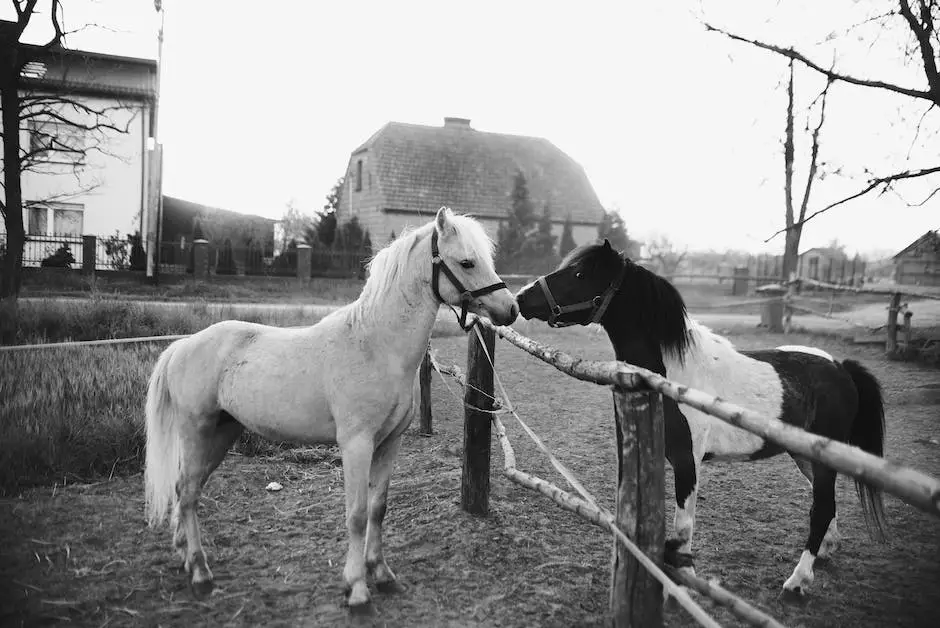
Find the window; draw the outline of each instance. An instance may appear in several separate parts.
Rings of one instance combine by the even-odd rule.
[[[29,152],[39,160],[64,163],[84,163],[86,145],[84,133],[84,129],[66,123],[34,119],[29,121],[28,127],[29,137]]]
[[[83,218],[84,206],[80,204],[66,203],[46,203],[39,205],[34,205],[28,209],[27,228],[27,235],[64,235],[80,237],[83,233]]]
[[[809,270],[808,277],[812,279],[819,279],[819,257],[814,257],[809,259]]]
[[[362,176],[363,164],[362,160],[358,160],[357,162],[355,180],[355,191],[362,191]]]

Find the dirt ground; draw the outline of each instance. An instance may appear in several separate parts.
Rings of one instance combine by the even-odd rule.
[[[149,530],[144,523],[142,479],[139,475],[88,485],[39,489],[0,503],[0,625],[34,625],[64,622],[85,626],[165,625],[329,626],[346,624],[341,581],[345,542],[341,465],[333,449],[300,450],[265,459],[231,456],[207,484],[200,517],[218,587],[207,602],[195,602],[187,588],[166,530]],[[396,597],[376,594],[377,626],[606,626],[611,539],[598,529],[501,477],[502,454],[494,447],[490,517],[472,517],[459,510],[462,416],[457,400],[435,374],[433,389],[435,436],[427,438],[409,428],[393,481],[385,537],[389,562],[409,588]],[[831,561],[817,564],[815,584],[802,603],[779,600],[778,591],[797,561],[808,529],[809,488],[789,458],[783,456],[761,462],[707,464],[704,473],[694,544],[698,572],[754,602],[789,626],[934,626],[940,611],[940,522],[891,497],[885,498],[892,539],[882,545],[868,539],[852,482],[840,477],[837,496],[843,545]],[[568,378],[501,342],[497,347],[497,368],[518,411],[605,506],[611,507],[616,471],[610,391]],[[940,375],[937,370],[884,360],[877,348],[853,346],[837,340],[790,335],[784,342],[818,345],[838,356],[863,360],[883,382],[887,400],[888,457],[940,477]],[[520,331],[587,358],[611,357],[607,337],[587,329],[550,331],[534,326]],[[522,469],[562,483],[510,418],[505,421]],[[442,362],[465,365],[466,339],[452,336],[432,342]],[[730,337],[741,349],[781,345],[781,338],[739,330]],[[667,626],[695,625],[680,608],[667,608]],[[280,493],[267,493],[264,487],[273,479],[285,485]],[[719,622],[738,625],[731,616],[716,610]],[[667,498],[667,532],[671,532],[672,501]]]

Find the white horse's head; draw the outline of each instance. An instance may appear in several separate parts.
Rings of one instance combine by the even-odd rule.
[[[478,221],[468,216],[456,215],[448,207],[442,207],[436,215],[432,237],[432,252],[434,267],[432,278],[432,287],[440,301],[487,317],[498,325],[510,325],[518,316],[518,306],[514,297],[496,273],[494,266],[494,245]]]

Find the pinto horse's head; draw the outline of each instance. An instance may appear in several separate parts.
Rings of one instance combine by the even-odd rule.
[[[634,356],[637,346],[652,347],[655,351],[675,355],[681,360],[690,343],[685,304],[680,294],[670,282],[647,269],[634,263],[617,251],[606,240],[601,244],[586,245],[575,249],[563,260],[555,271],[524,287],[516,296],[523,318],[544,320],[553,327],[601,323],[615,341],[615,347],[620,356]]]
[[[606,240],[601,244],[586,245],[575,249],[563,260],[555,271],[538,279],[521,290],[516,296],[522,316],[527,319],[534,318],[548,322],[552,326],[585,325],[601,321],[621,286],[628,263]]]

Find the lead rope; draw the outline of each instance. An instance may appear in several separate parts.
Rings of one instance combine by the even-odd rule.
[[[479,329],[479,325],[474,324],[473,328],[483,349],[489,363],[493,371],[495,381],[499,387],[501,400],[508,412],[512,414],[520,425],[542,452],[546,454],[554,468],[560,473],[574,490],[590,505],[600,510],[594,498],[564,464],[556,458],[539,437],[521,418],[515,410],[500,379],[485,342]]]

